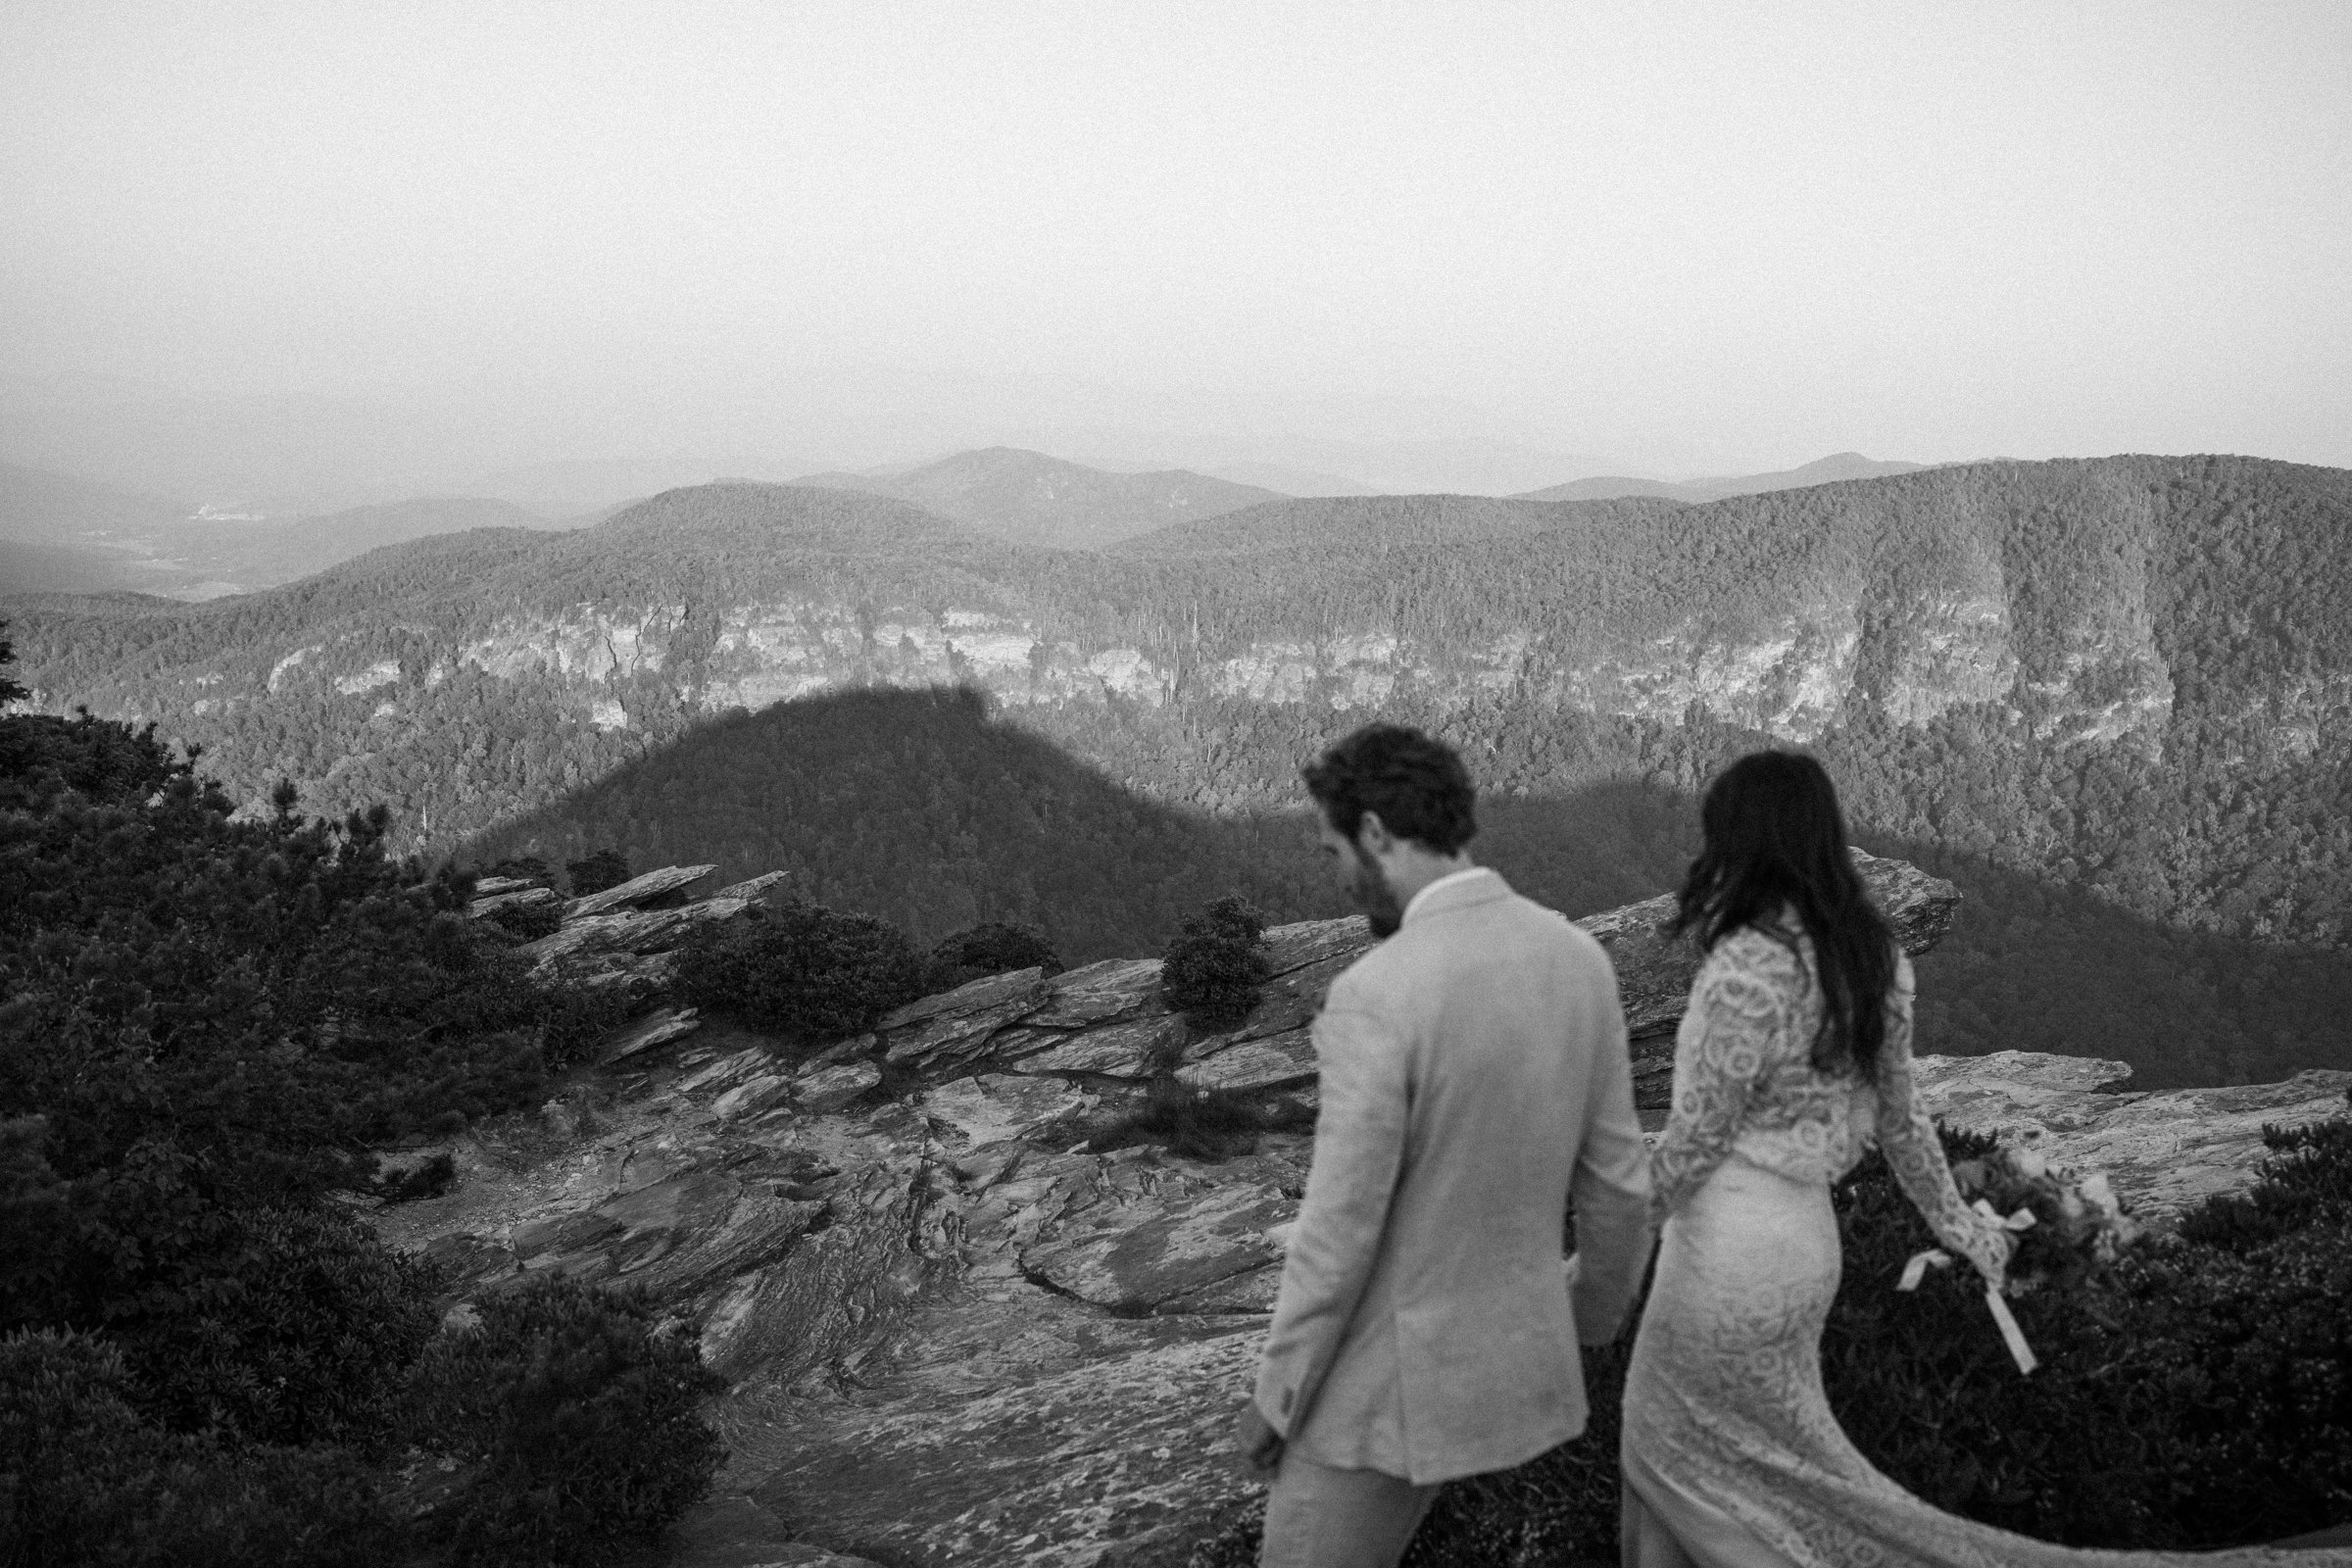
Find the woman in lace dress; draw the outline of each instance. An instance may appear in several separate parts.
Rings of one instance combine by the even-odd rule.
[[[1829,1186],[1857,1161],[1874,1133],[1900,1184],[1945,1248],[1999,1284],[2013,1243],[1961,1200],[1912,1083],[1912,971],[1853,868],[1834,789],[1818,762],[1797,755],[1761,752],[1733,764],[1711,788],[1701,808],[1705,844],[1682,894],[1680,921],[1707,949],[1677,1042],[1672,1116],[1653,1154],[1653,1215],[1664,1223],[1659,1260],[1630,1367],[1624,1401],[1622,1559],[1628,1568],[1851,1568],[1929,1564],[1934,1568],[2345,1562],[2352,1552],[2247,1550],[2207,1553],[2112,1552],[2059,1547],[1936,1510],[1874,1469],[1838,1427],[1823,1394],[1818,1346],[1841,1270]]]

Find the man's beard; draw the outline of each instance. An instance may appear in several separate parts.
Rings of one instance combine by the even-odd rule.
[[[1348,889],[1350,896],[1365,916],[1375,937],[1385,939],[1399,930],[1402,917],[1402,907],[1373,858],[1357,847],[1355,851],[1355,865]]]

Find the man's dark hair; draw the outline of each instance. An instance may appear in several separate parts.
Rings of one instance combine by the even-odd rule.
[[[1336,831],[1353,841],[1366,811],[1375,813],[1390,832],[1440,854],[1451,854],[1469,843],[1477,831],[1474,815],[1475,789],[1460,759],[1451,748],[1410,727],[1375,722],[1354,731],[1300,770],[1308,791]]]

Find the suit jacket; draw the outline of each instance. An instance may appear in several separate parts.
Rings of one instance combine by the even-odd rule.
[[[1610,960],[1595,939],[1486,871],[1430,891],[1397,931],[1336,980],[1312,1031],[1320,1070],[1320,1106],[1310,1178],[1291,1242],[1255,1389],[1258,1407],[1301,1456],[1329,1466],[1378,1470],[1421,1485],[1518,1464],[1581,1433],[1588,1413],[1578,1345],[1615,1338],[1647,1263],[1649,1165],[1632,1100],[1625,1023]],[[1562,1278],[1562,1215],[1575,1210],[1581,1265],[1573,1285]]]

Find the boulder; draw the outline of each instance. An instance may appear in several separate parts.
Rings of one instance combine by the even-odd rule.
[[[673,866],[648,872],[608,889],[570,901],[564,907],[564,918],[569,921],[635,906],[675,892],[703,879],[715,869],[714,865]]]
[[[513,893],[542,886],[526,878],[484,876],[476,879],[473,890],[474,896],[477,900]]]

